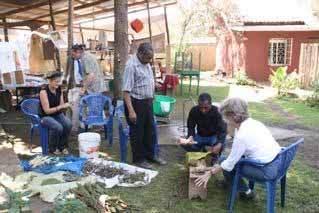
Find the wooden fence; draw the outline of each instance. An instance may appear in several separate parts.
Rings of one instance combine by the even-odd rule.
[[[315,80],[319,80],[319,41],[315,41],[317,42],[302,43],[301,46],[300,56],[299,65],[299,72],[300,84],[301,88],[308,88],[312,86],[312,84]]]

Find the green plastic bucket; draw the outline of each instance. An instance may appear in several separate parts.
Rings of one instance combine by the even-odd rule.
[[[168,96],[159,95],[155,95],[155,100],[153,104],[153,106],[154,114],[157,116],[168,116],[173,109],[174,105],[176,101],[176,99]]]

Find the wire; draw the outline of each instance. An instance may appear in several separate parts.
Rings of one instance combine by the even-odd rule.
[[[191,102],[192,102],[193,106],[197,105],[196,104],[196,103],[192,97],[191,95],[189,98],[190,99],[185,99],[183,102],[183,122],[182,126],[180,126],[176,129],[180,132],[182,132],[184,137],[186,137],[186,121],[185,121],[186,119],[185,112],[186,114],[185,110],[186,106],[185,108],[186,103]]]

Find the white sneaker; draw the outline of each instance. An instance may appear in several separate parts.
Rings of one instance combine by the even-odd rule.
[[[52,153],[55,155],[60,155],[61,153],[59,149],[55,149],[57,150]]]
[[[69,153],[68,149],[64,148],[66,149],[63,149],[62,153],[65,155],[69,155]]]

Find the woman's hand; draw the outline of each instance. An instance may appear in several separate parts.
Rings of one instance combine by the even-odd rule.
[[[63,104],[59,106],[58,105],[58,110],[70,108],[68,107],[72,106],[68,103],[65,103]]]
[[[216,164],[217,165],[213,166],[211,170],[205,172],[205,174],[195,180],[195,185],[197,186],[201,186],[203,185],[206,189],[207,185],[207,184],[211,176],[216,174],[224,170],[222,168],[220,165]]]
[[[206,171],[205,174],[199,177],[195,180],[195,185],[199,187],[204,186],[202,187],[207,188],[207,184],[212,175],[212,172],[210,171]]]

